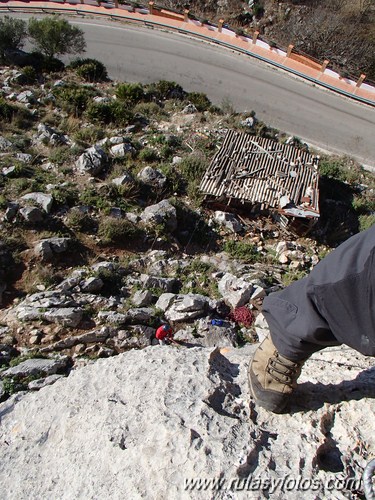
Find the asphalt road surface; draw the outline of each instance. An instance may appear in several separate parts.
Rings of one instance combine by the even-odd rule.
[[[181,35],[148,28],[131,26],[117,22],[88,18],[71,18],[69,22],[79,25],[84,32],[87,45],[85,56],[98,59],[104,63],[111,78],[118,80],[147,83],[163,79],[176,81],[187,91],[198,91],[206,93],[212,102],[219,105],[228,100],[237,111],[254,110],[258,118],[266,123],[290,134],[298,136],[310,144],[331,152],[353,156],[367,166],[375,168],[375,108],[358,103],[320,88],[247,56]]]

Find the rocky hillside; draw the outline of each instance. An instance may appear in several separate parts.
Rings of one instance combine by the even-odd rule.
[[[161,81],[146,86],[108,81],[104,65],[92,60],[77,60],[65,69],[60,61],[40,59],[38,64],[22,68],[2,67],[0,71],[0,238],[0,285],[2,304],[0,315],[0,443],[2,454],[0,477],[3,498],[202,498],[201,489],[184,480],[222,480],[204,487],[216,489],[211,498],[268,498],[271,483],[259,484],[260,478],[274,480],[275,498],[301,498],[293,482],[304,479],[305,498],[328,497],[334,489],[333,498],[364,498],[360,475],[375,446],[369,415],[373,415],[374,379],[371,361],[344,348],[317,354],[307,363],[290,416],[272,416],[255,407],[247,391],[246,371],[254,343],[267,332],[260,309],[264,296],[305,275],[340,241],[374,223],[374,177],[349,159],[321,157],[321,221],[309,235],[299,236],[276,224],[270,216],[207,210],[199,190],[200,179],[229,128],[292,143],[303,149],[309,146],[257,121],[253,114],[236,114],[226,105],[223,110],[213,106],[203,93],[186,93],[177,83]],[[166,347],[153,346],[155,328],[164,322],[172,323],[177,343]],[[258,479],[258,487],[244,482],[252,475]],[[253,497],[247,491],[258,488]]]
[[[191,11],[202,19],[208,19],[217,22],[222,17],[231,27],[247,29],[251,32],[256,29],[266,40],[274,42],[285,48],[291,43],[298,49],[321,61],[328,59],[332,67],[343,75],[352,74],[357,77],[364,72],[370,80],[375,81],[375,0],[334,0],[329,2],[322,0],[251,0],[247,1],[237,0],[220,0],[214,1],[190,0],[189,5]],[[184,1],[162,0],[156,3],[169,7],[182,9],[188,3]]]
[[[156,326],[165,321],[172,323],[178,340],[189,345],[213,346],[238,345],[256,340],[254,319],[263,324],[259,311],[264,296],[305,275],[339,241],[374,222],[374,177],[348,159],[321,158],[321,222],[308,237],[298,237],[268,218],[205,209],[199,187],[201,176],[229,128],[307,146],[259,122],[252,116],[214,107],[203,93],[187,93],[176,83],[162,81],[146,86],[108,81],[103,64],[90,60],[77,60],[67,69],[57,60],[38,70],[30,66],[19,69],[3,67],[0,72],[1,91],[0,106],[1,231],[0,288],[3,307],[0,313],[1,398],[26,388],[40,377],[40,369],[17,372],[17,366],[34,357],[50,360],[59,355],[58,363],[48,373],[68,373],[72,366],[91,358],[112,356],[134,347],[141,348],[151,345]],[[210,324],[215,317],[223,321],[221,327]]]

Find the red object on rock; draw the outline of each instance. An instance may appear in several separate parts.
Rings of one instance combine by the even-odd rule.
[[[252,312],[245,306],[235,308],[229,315],[229,318],[235,322],[242,325],[246,327],[250,327],[254,321],[254,316]]]
[[[162,325],[156,330],[156,334],[155,335],[158,340],[162,340],[167,339],[165,338],[172,339],[173,337],[173,332],[172,328],[168,325]]]

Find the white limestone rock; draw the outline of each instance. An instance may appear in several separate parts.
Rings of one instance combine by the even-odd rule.
[[[103,359],[73,371],[70,375],[39,391],[17,394],[0,405],[2,456],[0,471],[3,499],[58,498],[64,500],[84,497],[88,500],[100,498],[153,498],[191,500],[214,497],[218,500],[271,498],[275,500],[301,500],[301,490],[294,488],[251,491],[255,478],[276,481],[288,477],[295,482],[301,477],[306,481],[315,481],[316,489],[303,490],[303,499],[329,498],[343,500],[352,494],[346,489],[329,490],[327,485],[349,474],[359,480],[370,450],[375,448],[372,416],[375,410],[372,388],[374,383],[373,361],[345,348],[328,350],[313,355],[305,364],[289,415],[272,414],[255,405],[248,392],[247,369],[254,346],[239,349],[185,348],[151,346],[142,350],[132,350],[109,359]],[[186,480],[221,480],[222,487],[208,492],[187,487]],[[246,488],[246,478],[253,482]]]
[[[173,300],[168,308],[165,312],[165,316],[168,320],[173,322],[184,321],[189,321],[201,317],[206,314],[209,306],[209,301],[208,297],[198,294],[188,294],[184,295],[175,295]]]
[[[235,233],[239,233],[243,232],[244,228],[243,225],[238,219],[235,215],[227,212],[219,211],[215,211],[214,218],[216,222],[230,231],[230,232]]]
[[[48,375],[56,374],[60,370],[65,369],[67,365],[68,359],[66,356],[61,358],[51,359],[38,358],[34,358],[28,359],[13,367],[7,369],[0,375],[3,377],[16,377],[14,376],[22,377],[26,377],[33,376],[41,374]]]
[[[163,225],[171,232],[175,231],[177,227],[177,217],[176,208],[167,200],[163,200],[156,204],[146,207],[141,215],[141,220],[146,224],[158,225],[161,224]]]
[[[218,283],[218,288],[219,292],[227,304],[234,308],[242,306],[249,302],[253,291],[253,287],[252,283],[248,282],[241,278],[237,278],[237,277],[230,273],[225,273]]]
[[[40,192],[31,192],[33,193],[28,193],[22,196],[20,199],[21,202],[33,202],[42,208],[47,214],[50,213],[53,201],[53,197],[51,195]]]
[[[107,154],[105,152],[101,147],[95,145],[85,151],[78,159],[76,163],[76,168],[79,173],[86,173],[90,175],[95,176],[99,174],[104,169],[107,164],[108,160]]]

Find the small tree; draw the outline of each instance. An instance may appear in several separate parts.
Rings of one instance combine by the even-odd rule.
[[[4,16],[4,18],[0,18],[0,59],[4,61],[5,53],[6,49],[17,49],[22,48],[25,39],[27,34],[26,23],[22,20],[11,18],[8,16]]]
[[[80,28],[72,26],[64,19],[52,16],[40,20],[33,18],[29,19],[28,29],[30,38],[32,39],[37,49],[41,51],[47,58],[51,59],[58,55],[79,53],[85,51],[86,45],[83,32]]]

